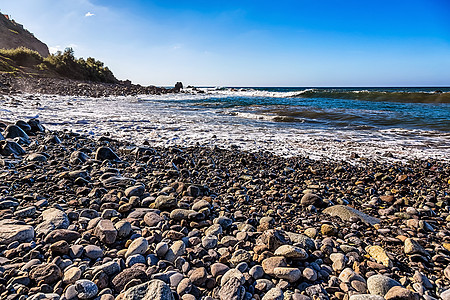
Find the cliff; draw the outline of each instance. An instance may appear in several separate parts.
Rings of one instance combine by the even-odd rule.
[[[31,33],[6,15],[0,13],[0,94],[33,93],[67,95],[93,97],[104,97],[110,95],[162,94],[179,92],[183,87],[181,83],[177,83],[175,88],[169,89],[152,86],[147,87],[131,84],[129,80],[123,81],[118,80],[107,66],[102,62],[91,57],[84,59],[75,57],[73,49],[67,48],[62,52],[50,54],[47,45],[40,41]]]
[[[12,49],[20,47],[24,47],[33,50],[37,51],[42,57],[46,57],[49,55],[49,51],[47,45],[39,40],[31,33],[28,30],[24,29],[22,25],[17,23],[6,15],[0,13],[0,49]]]

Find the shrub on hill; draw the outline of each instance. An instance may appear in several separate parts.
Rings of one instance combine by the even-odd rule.
[[[55,54],[52,54],[45,58],[41,57],[38,52],[22,47],[14,49],[0,49],[0,71],[7,72],[12,72],[13,70],[17,70],[14,65],[33,68],[43,72],[48,71],[55,72],[61,76],[72,79],[92,81],[96,82],[117,83],[118,81],[108,67],[104,66],[104,63],[91,57],[85,60],[82,58],[75,58],[73,48],[66,48],[64,52],[59,51]]]
[[[66,48],[64,52],[59,51],[55,54],[52,54],[46,58],[45,58],[43,63],[49,68],[53,68],[62,76],[74,79],[86,80],[98,82],[109,82],[114,83],[118,81],[108,67],[105,67],[103,62],[93,59],[95,58],[90,57],[85,60],[83,58],[75,59],[73,48]]]
[[[33,50],[27,48],[21,47],[14,49],[0,49],[0,71],[9,72],[13,72],[18,69],[14,65],[29,67],[32,67],[42,62],[43,58],[39,54],[39,53]]]

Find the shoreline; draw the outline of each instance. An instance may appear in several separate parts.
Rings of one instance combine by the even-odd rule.
[[[129,80],[121,81],[118,83],[107,83],[84,81],[70,79],[66,78],[39,77],[25,76],[15,76],[4,73],[0,75],[0,95],[35,94],[69,96],[79,96],[97,98],[111,96],[133,96],[141,94],[158,95],[172,93],[178,93],[183,87],[182,83],[177,83],[174,88],[165,88],[153,86],[143,86],[136,84],[132,84]]]
[[[431,297],[443,297],[450,292],[450,232],[448,227],[450,198],[447,192],[450,182],[449,163],[428,160],[409,165],[372,163],[366,166],[353,166],[344,162],[315,161],[300,157],[284,158],[268,152],[255,153],[223,149],[139,146],[105,137],[95,139],[69,131],[41,132],[37,121],[17,123],[25,129],[29,123],[29,141],[17,130],[24,154],[2,157],[0,215],[0,272],[5,281],[0,282],[1,296],[18,294],[33,296],[41,293],[52,299],[72,299],[77,296],[106,299],[133,297],[139,288],[147,293],[158,291],[177,294],[179,298],[190,299],[208,296],[212,299],[225,299],[246,293],[260,299],[271,293],[284,295],[284,299],[342,299],[367,294],[407,293]],[[19,151],[12,140],[8,140],[9,149],[2,141],[2,154],[8,149]],[[14,136],[11,126],[4,135]]]
[[[257,152],[267,150],[282,156],[303,156],[315,159],[343,160],[357,164],[364,164],[366,160],[372,160],[393,163],[397,161],[421,160],[430,158],[449,162],[448,133],[432,132],[400,129],[352,130],[337,128],[292,127],[273,120],[277,116],[256,115],[245,107],[226,109],[204,106],[202,101],[210,96],[206,94],[188,94],[183,91],[177,94],[106,97],[99,98],[37,95],[0,96],[1,107],[0,118],[13,122],[16,117],[29,118],[39,116],[49,129],[59,130],[66,129],[96,137],[107,135],[120,140],[130,140],[137,144],[148,143],[159,146],[194,146],[198,144],[212,147],[217,146],[229,149],[236,148]]]

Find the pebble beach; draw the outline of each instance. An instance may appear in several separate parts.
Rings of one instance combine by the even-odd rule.
[[[284,157],[269,151],[250,151],[217,147],[173,145],[166,147],[115,139],[107,136],[93,136],[68,130],[52,130],[41,124],[50,120],[20,119],[13,122],[1,122],[0,148],[0,291],[2,299],[184,299],[308,300],[325,299],[353,300],[412,299],[450,299],[450,168],[446,160],[424,159],[405,162],[368,160],[361,164],[332,160],[313,160],[303,156]]]

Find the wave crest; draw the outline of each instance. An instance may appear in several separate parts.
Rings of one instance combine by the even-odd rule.
[[[365,89],[354,89],[344,88],[328,89],[308,88],[302,89],[287,88],[283,89],[277,88],[227,88],[222,87],[218,88],[206,88],[202,90],[208,94],[212,94],[220,96],[249,97],[270,98],[304,98],[308,99],[317,98],[340,99],[370,101],[391,102],[416,103],[450,103],[450,92],[447,91],[443,92],[439,90],[432,91],[428,88],[424,91],[409,91],[398,89],[381,90]]]
[[[409,103],[450,103],[450,92],[395,92],[373,91],[362,90],[356,91],[310,90],[306,90],[287,97],[293,98],[322,98],[345,99],[353,100],[374,101],[400,102]]]

